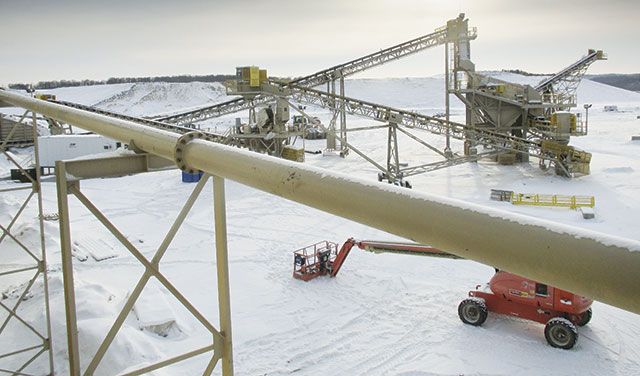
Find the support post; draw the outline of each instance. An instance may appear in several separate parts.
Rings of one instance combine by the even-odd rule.
[[[248,123],[249,127],[255,126],[256,122],[256,117],[255,106],[252,105],[249,109],[249,119]]]
[[[388,128],[388,133],[387,156],[387,178],[390,183],[398,182],[401,178],[400,174],[399,159],[398,147],[397,138],[397,124],[390,122]]]
[[[337,109],[337,104],[335,100],[335,77],[332,76],[330,80],[327,83],[327,93],[331,95],[331,101],[329,105],[329,108],[332,113],[332,118],[329,124],[329,131],[326,132],[326,150],[338,150],[337,145],[336,136],[336,129],[335,125],[338,114]],[[345,145],[340,139],[340,146],[341,148]]]
[[[589,108],[593,107],[592,106],[592,104],[584,104],[584,106],[586,113],[584,126],[583,133],[584,134],[586,135],[588,132],[588,120]]]
[[[341,100],[339,109],[340,113],[340,137],[345,141],[341,141],[340,148],[340,156],[345,157],[348,153],[349,149],[347,143],[346,144],[347,138],[346,119],[345,104],[344,100]],[[340,91],[340,96],[344,98],[345,94],[344,77],[340,71],[340,81],[339,85]]]
[[[453,156],[450,145],[450,82],[450,78],[449,55],[449,43],[445,43],[444,50],[445,48],[445,108],[446,132],[446,145],[444,151],[445,157],[449,158]]]
[[[43,286],[45,309],[46,337],[43,349],[48,351],[50,372],[54,374],[54,367],[52,343],[51,332],[49,295],[47,264],[47,260],[44,231],[44,216],[42,192],[41,179],[41,169],[39,151],[38,135],[36,113],[32,111],[32,123],[34,143],[34,158],[36,169],[36,176],[35,189],[37,193],[38,211],[40,238],[41,258],[40,265],[43,281]]]
[[[68,349],[69,365],[69,374],[72,376],[80,376],[81,372],[80,369],[77,321],[73,275],[72,253],[70,233],[70,221],[68,201],[69,188],[69,184],[66,178],[66,171],[65,164],[60,161],[56,161],[56,180],[59,218],[60,238],[62,261],[63,280],[65,304]],[[80,184],[76,182],[74,184]]]
[[[216,256],[218,288],[218,300],[220,320],[220,330],[223,340],[222,371],[224,376],[231,376],[234,374],[233,365],[232,340],[231,314],[230,303],[229,278],[228,260],[227,237],[224,179],[218,176],[213,176],[214,196],[214,207],[216,250]]]
[[[337,150],[336,131],[335,125],[336,121],[337,112],[334,112],[328,126],[328,130],[325,130],[326,136],[326,149],[329,151],[333,151]],[[341,145],[344,144],[341,140]]]

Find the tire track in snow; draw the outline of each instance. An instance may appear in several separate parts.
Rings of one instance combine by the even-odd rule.
[[[403,287],[401,282],[394,281],[381,296],[372,300],[368,298],[362,299],[359,307],[362,312],[358,314],[351,314],[343,320],[335,320],[339,325],[314,326],[312,330],[307,332],[302,338],[293,330],[273,343],[273,336],[269,336],[270,340],[261,344],[263,346],[285,347],[287,353],[293,355],[287,364],[296,369],[305,370],[308,375],[317,363],[317,359],[323,359],[339,366],[335,371],[341,374],[388,374],[410,360],[420,359],[423,352],[432,344],[442,342],[444,335],[424,336],[423,332],[432,330],[420,316],[398,320],[398,314],[407,315],[414,310],[410,307],[427,305],[429,299],[422,294],[401,294],[398,300],[398,289]],[[380,338],[386,338],[373,347],[362,346],[371,336],[371,330],[380,332]],[[394,322],[402,321],[406,323],[399,327],[385,322],[384,317],[394,317]],[[351,298],[347,293],[336,300],[347,300]],[[438,299],[445,296],[441,293],[436,295]],[[390,353],[384,349],[395,349]],[[386,354],[382,359],[378,354]],[[294,314],[305,314],[298,311]],[[293,313],[289,311],[287,318]],[[389,344],[390,339],[395,342]]]
[[[430,294],[410,292],[402,295],[402,299],[396,299],[392,305],[381,301],[384,305],[381,314],[384,316],[393,317],[393,324],[381,328],[381,334],[386,337],[379,345],[371,349],[367,356],[346,369],[347,374],[385,375],[397,373],[399,368],[411,363],[412,360],[420,359],[435,345],[442,343],[446,337],[437,332],[441,331],[431,326],[429,321],[440,315],[436,312],[440,299],[445,297],[443,293],[430,291]],[[425,316],[410,316],[410,312],[423,311]],[[447,353],[438,353],[433,355],[450,359]],[[396,326],[399,322],[403,323],[400,327]]]

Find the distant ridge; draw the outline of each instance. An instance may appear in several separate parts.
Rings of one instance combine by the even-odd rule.
[[[226,80],[235,78],[236,75],[216,74],[214,75],[190,75],[168,76],[142,77],[113,77],[103,81],[93,80],[71,80],[49,81],[41,81],[34,85],[22,83],[13,83],[8,85],[10,89],[25,90],[31,86],[35,89],[39,90],[46,89],[52,89],[66,87],[89,86],[110,84],[133,83],[145,83],[154,82],[177,83],[200,82],[223,82]]]
[[[144,77],[123,77],[117,78],[113,77],[106,80],[71,80],[49,81],[41,81],[34,85],[22,83],[14,83],[7,85],[12,89],[24,90],[31,86],[35,89],[53,89],[57,88],[125,83],[161,82],[172,83],[201,82],[221,82],[236,77],[233,75],[214,74],[210,75],[190,75],[168,76]],[[633,74],[611,74],[585,75],[586,79],[631,91],[640,92],[640,73]],[[527,72],[519,69],[503,69],[502,72],[514,73],[526,76],[548,76],[549,74]]]
[[[636,92],[640,92],[640,72],[635,74],[612,74],[590,75],[586,75],[585,78],[594,81],[620,88]]]
[[[634,74],[601,74],[597,75],[589,74],[585,75],[584,78],[597,82],[623,89],[636,92],[640,92],[640,73],[636,73]],[[517,69],[503,69],[502,72],[514,73],[525,76],[549,76],[552,74],[533,73]]]

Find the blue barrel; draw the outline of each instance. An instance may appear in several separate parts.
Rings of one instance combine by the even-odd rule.
[[[183,171],[182,174],[182,182],[192,183],[193,182],[199,182],[203,174],[203,172],[200,172],[196,174],[190,174]]]

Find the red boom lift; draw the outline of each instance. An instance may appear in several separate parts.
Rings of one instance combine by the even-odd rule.
[[[477,286],[475,290],[469,292],[469,298],[464,300],[459,304],[458,311],[460,319],[467,324],[479,326],[486,320],[488,311],[509,315],[545,324],[545,338],[551,346],[566,349],[573,348],[578,338],[577,326],[584,326],[589,322],[592,316],[591,304],[594,300],[543,284],[503,271],[497,271],[490,281],[489,286],[490,291],[479,291]]]
[[[545,337],[551,346],[566,349],[573,348],[578,338],[577,326],[585,326],[592,318],[591,299],[584,297],[506,272],[497,270],[488,285],[489,291],[479,291],[480,284],[474,290],[469,292],[469,297],[460,303],[458,309],[459,318],[465,323],[476,326],[483,324],[487,317],[489,311],[513,316],[545,324]],[[342,246],[339,251],[337,243],[323,241],[294,251],[294,277],[306,281],[322,275],[336,276],[353,246],[376,253],[382,252],[421,255],[451,258],[461,258],[431,247],[418,244],[371,241],[357,241],[350,237]]]

